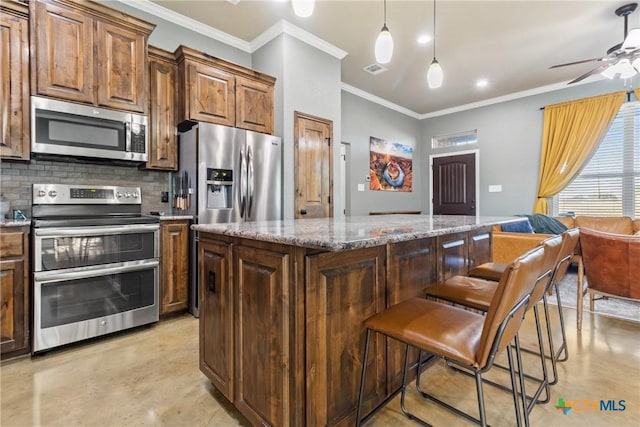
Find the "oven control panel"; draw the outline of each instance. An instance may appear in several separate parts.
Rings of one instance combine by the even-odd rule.
[[[139,187],[101,186],[79,185],[53,184],[33,184],[33,189],[32,196],[33,204],[141,204],[141,192]]]

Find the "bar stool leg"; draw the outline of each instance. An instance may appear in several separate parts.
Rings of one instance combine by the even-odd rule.
[[[526,401],[528,399],[526,398],[525,385],[523,371],[523,365],[521,355],[521,349],[520,342],[518,334],[516,334],[514,339],[515,341],[516,352],[517,368],[519,375],[520,384],[521,396],[523,407],[523,412],[525,424],[525,427],[529,427],[529,414]]]
[[[522,422],[519,401],[518,392],[518,388],[516,380],[516,373],[514,367],[513,352],[514,350],[512,344],[509,344],[506,349],[509,366],[511,385],[512,394],[514,402],[514,406],[516,417],[518,427],[522,427]]]
[[[360,427],[361,423],[361,413],[363,400],[364,396],[365,378],[370,338],[372,331],[369,329],[367,329],[365,343],[364,355],[363,355],[361,376],[358,402],[357,406],[356,421],[356,427]]]
[[[557,361],[561,361],[562,362],[568,360],[568,349],[565,326],[564,318],[558,285],[556,282],[555,287],[559,320],[561,327],[562,340],[563,342],[558,352],[555,356]],[[560,354],[564,351],[564,356],[560,359]]]

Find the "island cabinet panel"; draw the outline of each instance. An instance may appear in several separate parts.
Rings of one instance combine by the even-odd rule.
[[[444,281],[453,276],[460,274],[466,274],[468,270],[468,264],[469,236],[468,232],[460,232],[437,236],[437,244],[438,260],[437,264],[438,272],[438,281]]]
[[[436,238],[427,238],[418,240],[398,243],[388,245],[387,252],[387,277],[386,281],[387,307],[394,305],[413,297],[424,297],[426,288],[437,281],[436,255]],[[405,346],[395,340],[387,339],[387,388],[389,394],[402,385],[404,354]],[[416,362],[418,357],[418,350],[411,350],[410,359],[412,364]],[[414,376],[416,371],[411,370],[409,375]]]
[[[269,249],[239,245],[233,249],[234,268],[236,333],[235,340],[235,406],[255,425],[280,426],[285,427],[291,425],[291,404],[300,396],[294,396],[290,391],[290,364],[291,326],[290,281],[291,253],[282,253]]]
[[[233,376],[234,372],[233,331],[234,330],[231,279],[230,275],[232,258],[231,253],[231,245],[227,243],[201,240],[199,244],[199,291],[200,295],[199,330],[200,347],[199,360],[200,369],[220,392],[231,401],[233,401],[234,385]]]
[[[385,247],[376,247],[339,253],[324,253],[307,257],[305,294],[306,312],[306,426],[354,426],[365,337],[362,321],[385,308]],[[385,339],[377,333],[372,339],[367,365],[364,411],[368,412],[386,397]]]
[[[481,227],[477,229],[469,232],[469,255],[468,253],[469,264],[468,268],[470,269],[492,260],[491,227]]]

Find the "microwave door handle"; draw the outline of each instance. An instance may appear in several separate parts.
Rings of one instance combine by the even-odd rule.
[[[132,122],[129,121],[125,122],[125,151],[128,153],[132,152],[131,151],[131,123]]]
[[[149,261],[137,262],[134,264],[122,265],[111,267],[102,267],[85,269],[78,271],[70,271],[62,272],[58,270],[56,271],[38,272],[34,273],[34,281],[41,283],[44,282],[53,282],[79,279],[89,277],[103,276],[110,274],[116,274],[143,270],[159,266],[159,260],[147,260]]]
[[[159,224],[149,224],[147,225],[125,226],[114,226],[79,228],[81,227],[67,228],[48,228],[36,229],[34,233],[36,237],[68,236],[83,236],[81,237],[95,236],[108,234],[139,233],[159,231]]]

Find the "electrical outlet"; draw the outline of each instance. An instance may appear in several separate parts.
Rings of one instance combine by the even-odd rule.
[[[168,203],[168,192],[161,192],[161,202],[166,203]]]

